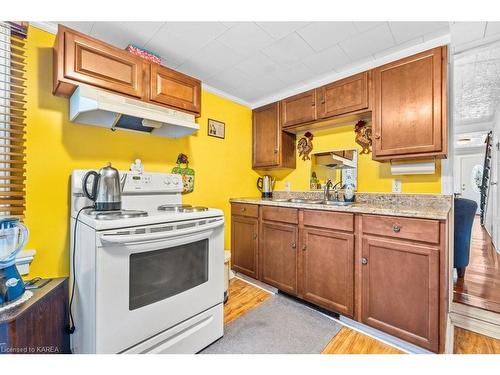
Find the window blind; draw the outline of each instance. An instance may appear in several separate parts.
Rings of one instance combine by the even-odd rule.
[[[25,141],[26,81],[25,77],[26,67],[26,58],[25,49],[27,30],[26,25],[22,23],[4,22],[0,21],[0,216],[11,216],[24,217],[25,205]]]

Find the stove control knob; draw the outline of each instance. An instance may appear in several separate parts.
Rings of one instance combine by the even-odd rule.
[[[179,185],[180,181],[179,182],[179,178],[173,178],[173,183],[175,186]]]
[[[167,176],[164,180],[164,182],[166,185],[170,185],[171,183],[171,179],[168,177]]]

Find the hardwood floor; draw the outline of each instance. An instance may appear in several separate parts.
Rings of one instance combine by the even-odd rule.
[[[496,339],[479,334],[461,328],[455,327],[454,346],[454,354],[500,354],[500,340],[496,340]]]
[[[340,331],[326,346],[321,354],[402,354],[403,352],[395,348],[363,334],[346,327],[343,327]],[[229,299],[224,308],[224,325],[239,317],[262,303],[273,296],[265,291],[237,278],[233,278],[230,283],[229,290]],[[459,328],[455,328],[454,353],[461,354],[500,354],[500,341]]]
[[[229,292],[229,298],[227,302],[224,306],[224,325],[239,317],[273,296],[272,294],[265,291],[239,279],[234,278],[230,281]]]
[[[472,231],[472,235],[469,266],[466,268],[465,277],[458,280],[454,287],[454,302],[456,302],[483,309],[495,312],[500,314],[500,256],[494,248],[490,238],[485,229],[481,227],[478,216],[476,216]]]
[[[403,354],[405,353],[393,347],[346,327],[343,327],[339,333],[331,340],[323,350],[322,354]]]

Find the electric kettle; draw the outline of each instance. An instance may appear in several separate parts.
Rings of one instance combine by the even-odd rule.
[[[82,183],[82,189],[86,197],[93,201],[95,210],[100,211],[106,211],[121,210],[121,190],[119,172],[108,163],[106,167],[101,168],[99,172],[93,171],[87,172],[83,178]],[[88,181],[91,176],[93,177],[91,187],[91,191],[88,190]]]
[[[257,183],[257,187],[262,194],[261,193],[262,198],[272,198],[272,193],[274,189],[275,181],[275,179],[268,175],[264,175],[266,176],[260,177],[258,178]]]
[[[0,219],[0,306],[11,302],[22,296],[25,291],[24,283],[19,273],[15,264],[15,259],[17,254],[24,246],[28,240],[29,232],[26,226],[20,222],[18,218],[8,217]]]

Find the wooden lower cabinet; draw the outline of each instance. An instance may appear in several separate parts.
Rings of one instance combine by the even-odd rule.
[[[326,230],[306,228],[301,231],[301,239],[299,268],[301,276],[300,289],[300,296],[306,300],[330,310],[347,316],[352,317],[354,312],[354,235]]]
[[[262,221],[260,231],[260,245],[259,249],[260,261],[260,280],[290,294],[297,295],[297,251],[298,229],[297,225]]]
[[[362,323],[416,345],[434,352],[443,352],[446,333],[447,288],[446,222],[423,219],[323,211],[319,210],[250,205],[233,203],[232,208],[232,255],[233,269],[328,310],[357,320]],[[259,235],[254,234],[259,224]]]
[[[410,242],[385,238],[363,237],[361,274],[362,278],[362,311],[361,322],[409,342],[433,351],[437,351],[439,342],[439,250],[435,248]]]
[[[231,222],[232,222],[231,231],[232,246],[231,247],[231,262],[233,270],[257,279],[258,277],[258,256],[257,252],[258,246],[258,219],[256,218],[232,215]]]

